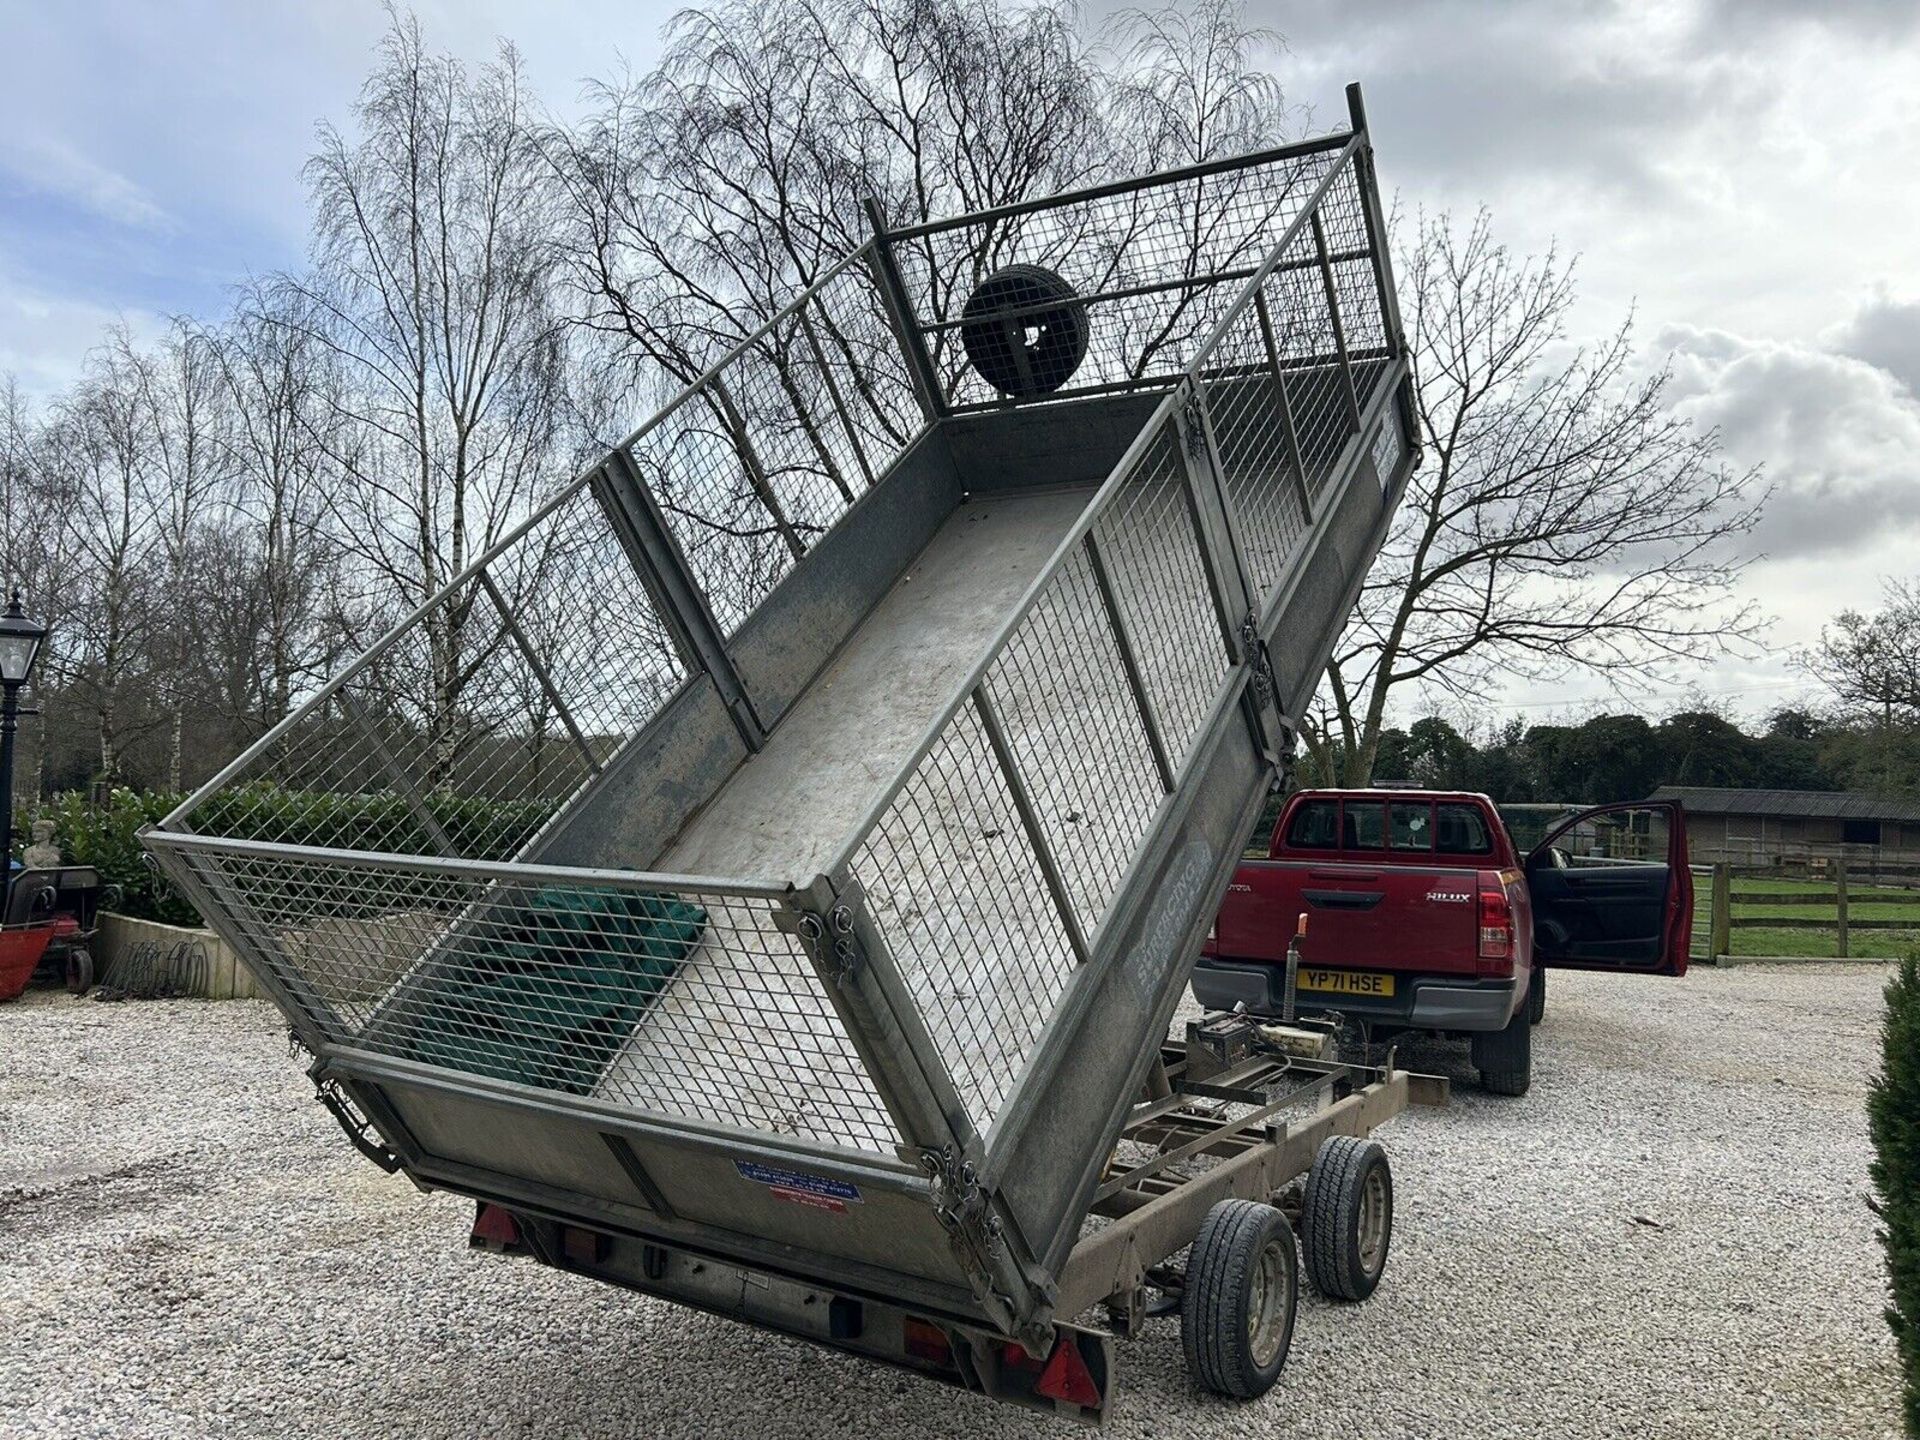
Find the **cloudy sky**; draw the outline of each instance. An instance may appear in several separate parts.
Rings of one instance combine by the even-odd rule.
[[[1644,702],[1657,711],[1680,703],[1682,685],[1753,716],[1804,690],[1783,657],[1841,605],[1873,603],[1882,576],[1915,574],[1920,507],[1920,12],[1913,0],[1676,0],[1613,4],[1595,0],[1251,0],[1253,17],[1286,37],[1272,63],[1325,129],[1344,122],[1343,83],[1364,81],[1384,180],[1404,208],[1493,208],[1502,236],[1519,249],[1557,243],[1582,257],[1582,327],[1598,334],[1632,309],[1648,362],[1671,353],[1680,404],[1722,432],[1734,460],[1764,465],[1777,490],[1761,528],[1747,589],[1776,620],[1770,656],[1727,662],[1658,689]],[[213,313],[236,278],[298,262],[306,227],[300,170],[319,118],[344,118],[386,18],[374,0],[286,3],[0,0],[0,367],[37,392],[62,385],[114,317],[146,329],[171,312]],[[479,60],[502,35],[521,48],[536,86],[555,109],[570,109],[583,78],[653,58],[658,27],[679,1],[440,0],[417,7],[431,43]],[[1505,702],[1536,719],[1592,694],[1572,681],[1507,694]],[[1111,4],[1089,0],[1090,25]]]

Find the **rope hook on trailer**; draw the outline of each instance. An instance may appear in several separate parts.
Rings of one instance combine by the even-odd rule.
[[[333,1116],[355,1149],[389,1175],[398,1171],[402,1164],[400,1157],[383,1142],[372,1124],[334,1078],[316,1080],[316,1097]]]

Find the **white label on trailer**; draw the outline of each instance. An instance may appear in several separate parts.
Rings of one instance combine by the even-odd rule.
[[[1375,466],[1378,480],[1383,490],[1390,485],[1393,473],[1398,464],[1402,454],[1401,436],[1390,406],[1372,448],[1372,459]]]

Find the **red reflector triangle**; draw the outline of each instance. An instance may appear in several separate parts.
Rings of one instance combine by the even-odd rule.
[[[1098,1407],[1101,1395],[1076,1345],[1070,1337],[1062,1337],[1035,1386],[1036,1393],[1061,1401],[1089,1408]]]
[[[471,1244],[504,1247],[517,1245],[520,1240],[517,1224],[512,1214],[501,1207],[481,1201],[478,1207],[470,1239]]]

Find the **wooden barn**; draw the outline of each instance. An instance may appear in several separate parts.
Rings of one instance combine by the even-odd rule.
[[[1820,871],[1845,858],[1850,870],[1898,872],[1920,871],[1920,801],[1849,791],[1824,792],[1792,790],[1662,786],[1650,798],[1681,801],[1687,812],[1691,857],[1695,864],[1728,863],[1742,868]]]

